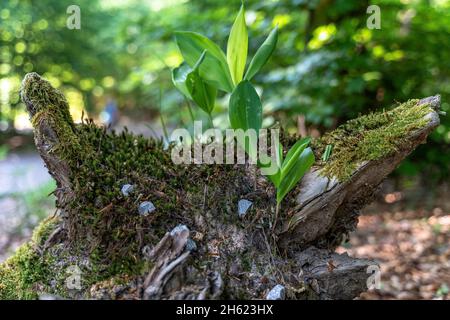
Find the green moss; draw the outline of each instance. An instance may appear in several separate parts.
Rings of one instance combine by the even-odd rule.
[[[423,117],[432,111],[431,107],[427,105],[418,105],[418,100],[411,100],[402,104],[391,110],[377,113],[372,113],[349,121],[335,130],[325,135],[319,139],[313,141],[313,147],[316,155],[316,159],[321,159],[327,145],[333,145],[333,150],[330,158],[324,163],[319,163],[322,167],[321,173],[325,176],[330,177],[336,177],[341,181],[345,181],[349,179],[354,171],[362,162],[370,160],[376,160],[389,155],[396,151],[402,145],[408,143],[407,138],[408,134],[412,131],[420,128],[427,124],[428,120]]]
[[[21,88],[21,96],[27,107],[32,117],[31,121],[36,131],[41,129],[39,125],[42,121],[46,121],[46,126],[49,126],[56,135],[58,142],[49,152],[53,152],[63,159],[72,162],[78,161],[86,150],[83,150],[77,137],[74,132],[75,126],[70,114],[69,106],[63,94],[58,90],[52,87],[50,83],[35,73],[31,73],[26,75]],[[53,139],[51,136],[47,138]]]
[[[45,219],[34,229],[31,241],[38,246],[41,246],[45,244],[45,242],[53,231],[54,231],[58,224],[59,220],[57,217],[49,217]]]
[[[5,262],[0,265],[0,300],[21,299],[32,299],[37,297],[37,294],[33,287],[33,285],[42,279],[43,270],[42,265],[39,261],[39,258],[33,249],[30,244],[25,244],[19,248],[13,256]]]
[[[5,280],[0,288],[1,297],[20,298],[34,298],[40,293],[48,293],[70,298],[80,294],[89,294],[86,290],[95,284],[105,282],[120,275],[135,277],[150,269],[151,265],[142,256],[142,247],[155,245],[165,233],[181,222],[191,226],[196,215],[203,211],[204,185],[208,185],[208,201],[206,205],[213,215],[219,215],[224,219],[236,219],[235,208],[237,200],[229,197],[228,191],[231,181],[243,175],[240,170],[230,170],[230,166],[196,166],[194,171],[191,166],[174,165],[170,158],[170,152],[165,151],[161,142],[134,136],[127,132],[116,134],[97,127],[91,121],[75,127],[76,136],[88,146],[96,147],[96,156],[85,155],[80,161],[71,163],[71,180],[75,197],[65,205],[64,210],[68,213],[64,219],[67,233],[61,244],[68,245],[64,249],[57,245],[53,245],[45,251],[42,250],[49,236],[58,225],[58,221],[51,219],[44,221],[35,231],[31,242],[13,256],[14,257],[2,266],[0,271]],[[67,268],[72,265],[78,265],[82,271],[82,291],[78,293],[67,289],[65,283],[68,276]],[[150,199],[155,205],[156,211],[147,217],[139,216],[138,211],[139,203]],[[121,186],[126,183],[134,185],[134,190],[127,198],[121,194]],[[231,206],[232,214],[222,214],[225,206]],[[83,266],[83,260],[89,261],[88,267]],[[222,201],[211,202],[215,197]]]
[[[58,90],[52,87],[50,83],[41,77],[36,73],[28,73],[26,76],[22,84],[21,91],[21,96],[28,108],[31,114],[35,115],[40,112],[47,110],[53,106],[58,106],[58,112],[66,123],[71,125],[73,128],[73,121],[71,117],[67,101],[62,93]]]
[[[7,299],[33,299],[37,297],[39,293],[48,291],[48,283],[52,275],[51,268],[55,258],[51,255],[41,253],[41,249],[44,244],[59,222],[57,218],[47,218],[38,225],[33,233],[32,240],[22,246],[7,260],[0,265],[0,300]]]
[[[59,222],[52,219],[47,220],[36,230],[30,243],[21,247],[15,255],[0,266],[0,298],[35,298],[40,291],[70,297],[75,294],[66,288],[67,268],[75,264],[82,269],[82,294],[86,294],[85,290],[98,283],[114,284],[118,276],[134,277],[151,268],[142,256],[142,246],[154,246],[168,231],[181,222],[191,227],[199,214],[229,224],[241,224],[236,214],[236,204],[239,196],[254,193],[254,185],[245,177],[245,167],[229,165],[175,165],[170,158],[170,150],[164,150],[162,142],[130,134],[126,130],[119,134],[98,127],[90,120],[76,126],[70,117],[67,103],[63,96],[46,81],[34,74],[26,76],[22,90],[22,96],[32,116],[32,123],[39,131],[43,120],[56,133],[57,143],[51,151],[66,161],[69,167],[72,196],[64,200],[64,237],[61,242],[43,251],[46,241]],[[406,138],[407,133],[424,125],[426,121],[422,117],[430,111],[429,106],[417,106],[415,99],[387,112],[364,116],[351,121],[313,143],[316,158],[320,159],[327,144],[334,146],[332,155],[326,163],[321,163],[323,174],[337,177],[342,180],[348,179],[354,170],[362,161],[378,159],[394,151]],[[273,200],[266,194],[253,197],[254,207],[270,215],[270,210],[261,210]],[[157,209],[148,216],[140,216],[138,212],[139,204],[144,201],[152,201]],[[243,255],[241,260],[245,270],[252,268],[252,256]],[[135,188],[129,196],[122,195],[121,189],[124,184],[132,184]],[[289,137],[282,135],[283,144],[290,145]],[[45,132],[37,132],[38,136],[45,136]],[[209,263],[206,257],[201,263]]]
[[[36,298],[40,288],[42,290],[49,276],[49,268],[47,262],[39,253],[36,249],[39,244],[43,244],[54,229],[56,225],[56,219],[52,218],[43,221],[35,230],[33,234],[32,241],[21,246],[12,257],[0,265],[0,299],[29,299]]]
[[[91,121],[85,121],[79,125],[74,125],[69,113],[67,103],[62,95],[36,74],[26,76],[22,90],[22,97],[33,117],[32,121],[36,130],[40,130],[42,121],[56,133],[57,143],[51,151],[67,161],[72,195],[59,203],[64,214],[64,231],[59,243],[54,243],[46,250],[42,250],[46,240],[56,225],[47,224],[38,228],[26,250],[26,256],[21,251],[1,267],[6,280],[0,294],[17,292],[14,297],[34,297],[38,291],[69,297],[76,293],[68,291],[65,284],[67,266],[76,265],[81,267],[83,292],[94,284],[122,275],[137,276],[151,267],[141,254],[143,246],[152,246],[159,242],[166,232],[181,223],[191,226],[195,225],[194,220],[200,215],[211,217],[218,221],[229,223],[242,223],[236,215],[236,206],[239,196],[254,192],[253,183],[245,179],[245,166],[223,165],[175,165],[171,159],[171,150],[165,150],[161,141],[133,135],[126,130],[119,134],[98,127]],[[157,210],[147,216],[140,216],[137,209],[142,201],[152,201]],[[124,184],[132,184],[135,188],[129,196],[122,195],[121,189]],[[259,201],[269,203],[270,199],[258,200],[265,196],[259,196],[255,201],[255,207]],[[37,132],[37,136],[46,136],[46,132]],[[22,276],[29,271],[33,276]]]

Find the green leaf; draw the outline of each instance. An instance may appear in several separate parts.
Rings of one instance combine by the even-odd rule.
[[[187,77],[192,71],[191,67],[185,62],[183,62],[180,66],[172,70],[172,81],[175,86],[179,91],[183,93],[183,95],[190,99],[192,99],[187,87],[186,88],[186,83]]]
[[[210,115],[214,107],[217,93],[217,89],[203,81],[198,72],[194,71],[187,76],[186,86],[192,98],[200,108]]]
[[[276,173],[271,175],[267,175],[267,178],[273,183],[276,188],[278,188],[281,180],[281,169],[283,161],[283,148],[282,144],[278,141],[277,146],[278,144],[278,149],[275,160],[275,164],[278,169]],[[260,168],[264,168],[271,167],[272,165],[272,161],[273,159],[265,154],[260,154],[260,159],[262,159],[258,161],[258,165]]]
[[[236,130],[241,129],[246,133],[244,141],[241,142],[242,146],[251,159],[257,159],[257,147],[251,140],[252,132],[246,130],[255,130],[255,138],[258,139],[259,131],[262,125],[262,107],[260,99],[256,91],[249,81],[243,81],[238,84],[231,95],[229,105],[229,116],[231,127]]]
[[[276,46],[278,38],[278,27],[275,27],[270,33],[268,37],[257,51],[255,55],[251,61],[246,73],[244,77],[245,80],[251,80],[259,70],[263,67],[268,60],[272,54]]]
[[[333,145],[327,145],[325,150],[322,156],[322,160],[323,162],[327,162],[330,156],[331,156],[332,148],[333,150]]]
[[[289,172],[296,162],[299,156],[308,145],[310,142],[310,138],[303,138],[305,139],[298,140],[291,148],[288,152],[284,161],[283,162],[282,168],[281,179],[285,179],[284,178]]]
[[[204,51],[208,50],[204,60],[199,68],[199,74],[207,83],[221,90],[228,92],[232,92],[234,86],[228,66],[225,55],[219,46],[204,36],[193,32],[176,32],[175,36],[177,44],[184,59],[190,67],[194,67],[197,62]]]
[[[200,57],[192,69],[188,65],[183,63],[181,66],[173,70],[172,75],[172,79],[176,87],[187,97],[192,99],[201,109],[210,114],[214,108],[217,91],[214,87],[209,85],[203,80],[199,74],[199,69],[205,58],[207,51],[205,50]]]
[[[242,130],[255,129],[257,136],[262,125],[262,105],[258,94],[255,89],[249,81],[243,81],[237,85],[237,86],[231,94],[229,106],[229,117],[231,125],[233,129],[244,129]]]
[[[315,160],[314,155],[310,147],[304,149],[293,165],[284,179],[282,179],[279,187],[277,190],[277,203],[280,203],[288,193],[290,191],[295,187],[299,180],[300,180],[313,164]]]
[[[276,164],[279,169],[274,175],[272,175],[268,176],[269,180],[274,184],[276,188],[278,188],[280,184],[281,180],[281,171],[283,160],[283,147],[281,143],[279,141],[278,144],[278,151],[276,155]]]
[[[192,69],[192,70],[196,72],[198,71],[200,66],[204,60],[207,53],[207,52],[206,48],[202,53],[198,60],[196,62]]]
[[[242,5],[232,27],[230,33],[227,46],[227,60],[231,75],[233,81],[235,85],[241,82],[244,72],[247,58],[248,44],[248,36],[246,24],[245,19],[245,12],[244,5]]]

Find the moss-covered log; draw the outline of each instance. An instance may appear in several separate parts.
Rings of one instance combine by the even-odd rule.
[[[275,205],[274,188],[249,165],[175,165],[161,142],[124,132],[117,134],[96,126],[89,120],[75,126],[70,116],[65,98],[44,79],[33,72],[24,78],[21,94],[35,129],[36,146],[57,184],[57,215],[44,221],[35,231],[33,238],[0,267],[0,298],[36,298],[46,294],[66,298],[127,299],[198,299],[281,298],[304,299],[352,299],[367,289],[368,267],[377,262],[332,253],[343,238],[356,227],[358,210],[369,201],[382,180],[438,125],[439,96],[410,101],[386,112],[361,117],[347,123],[312,144],[318,160],[326,145],[334,145],[334,151],[327,162],[318,161],[297,187],[285,199],[279,217],[280,221],[274,231]],[[253,203],[245,216],[238,216],[238,202],[243,198]]]

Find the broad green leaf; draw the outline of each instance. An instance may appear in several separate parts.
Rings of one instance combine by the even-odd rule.
[[[192,69],[184,63],[172,71],[172,79],[174,84],[185,96],[193,100],[202,109],[209,114],[211,113],[214,107],[216,97],[217,93],[217,89],[205,82],[200,76],[198,71],[205,58],[207,51],[205,50]]]
[[[199,107],[209,114],[211,114],[212,110],[213,110],[217,93],[217,89],[203,81],[198,72],[193,70],[187,77],[186,86],[192,98],[196,103]]]
[[[273,183],[276,188],[278,188],[280,183],[280,169],[276,174],[272,175],[269,175],[267,176],[269,180]]]
[[[265,168],[266,168],[272,165],[272,158],[270,157],[266,154],[259,154],[259,156],[257,160],[257,166],[262,169]],[[276,187],[277,183],[277,179],[275,179],[275,175],[267,175],[267,177]]]
[[[244,77],[245,80],[251,80],[256,74],[265,64],[268,60],[272,54],[276,46],[278,38],[278,27],[275,27],[270,33],[268,37],[257,51],[255,55],[251,61],[246,73]]]
[[[305,139],[298,140],[291,148],[288,152],[284,161],[283,162],[281,171],[281,179],[283,179],[289,172],[296,162],[297,159],[310,142],[310,138],[303,138]]]
[[[231,75],[233,81],[235,85],[241,82],[244,72],[247,58],[248,46],[248,36],[246,24],[245,19],[245,14],[244,5],[242,5],[238,14],[231,29],[228,41],[227,48],[227,60]]]
[[[258,94],[255,89],[249,81],[243,81],[238,84],[231,94],[229,106],[229,117],[231,125],[233,129],[244,129],[242,130],[255,129],[257,136],[262,125],[262,105]]]
[[[186,88],[186,83],[187,77],[192,71],[191,67],[185,62],[183,62],[180,66],[172,70],[172,81],[176,88],[186,96],[187,98],[192,99],[187,87]]]
[[[278,143],[278,148],[277,161],[277,165],[280,169],[282,166],[283,161],[284,163],[283,156],[283,146],[279,140],[278,139],[277,137]]]
[[[310,147],[306,148],[303,151],[297,159],[292,167],[287,174],[284,179],[282,179],[279,187],[277,190],[277,203],[280,203],[288,193],[290,191],[295,187],[299,180],[300,180],[313,164],[315,160],[314,155]]]
[[[254,130],[254,136],[257,142],[259,131],[262,125],[262,107],[260,99],[256,91],[249,81],[244,81],[239,83],[231,95],[229,105],[229,116],[231,127],[236,130],[241,128],[245,134],[245,140],[240,143],[251,159],[257,159],[257,147],[251,140],[252,132],[249,130]]]
[[[190,67],[194,67],[201,55],[206,49],[208,53],[199,68],[199,74],[207,83],[221,90],[231,93],[234,87],[233,83],[225,55],[219,46],[204,36],[193,32],[176,32],[175,36],[177,44],[184,59]]]

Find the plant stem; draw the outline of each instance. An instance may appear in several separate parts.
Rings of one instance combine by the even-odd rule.
[[[159,91],[159,104],[160,118],[163,131],[164,138],[167,144],[168,142],[169,144],[169,138],[167,129],[162,113],[162,90],[160,86]]]
[[[277,201],[276,205],[275,218],[272,229],[272,231],[274,231],[276,227],[278,219],[279,212],[280,206],[280,202]]]
[[[213,119],[210,113],[208,113],[208,118],[210,123],[210,127],[214,129],[215,128],[213,123]]]
[[[193,113],[191,105],[188,99],[185,96],[185,99],[188,109],[192,123],[193,125],[195,120]]]

